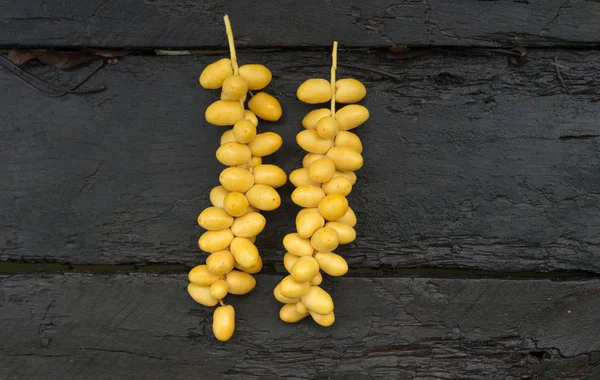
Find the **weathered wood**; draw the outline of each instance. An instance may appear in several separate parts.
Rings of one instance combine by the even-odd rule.
[[[380,74],[341,67],[339,76],[352,75],[364,80],[369,91],[365,104],[371,111],[371,119],[357,130],[365,145],[365,165],[349,200],[359,219],[357,242],[338,250],[355,267],[456,267],[495,270],[582,270],[600,272],[600,154],[598,134],[600,103],[589,102],[599,86],[600,53],[593,51],[555,51],[530,51],[532,60],[521,67],[508,66],[506,57],[430,56],[407,61],[389,61],[371,52],[341,52],[340,63],[356,63],[401,75],[406,79],[398,83]],[[0,126],[0,260],[45,260],[75,263],[197,263],[202,257],[196,242],[202,231],[196,224],[197,214],[208,205],[208,190],[217,184],[221,166],[213,156],[224,128],[206,125],[203,112],[218,94],[199,88],[196,78],[202,67],[217,57],[129,57],[102,70],[87,86],[108,85],[105,93],[52,99],[38,95],[4,72],[0,74],[3,122]],[[261,123],[261,128],[282,133],[284,148],[264,161],[280,164],[287,173],[299,166],[303,153],[294,141],[304,114],[314,108],[295,100],[295,88],[310,75],[328,76],[329,55],[315,52],[242,53],[241,61],[267,63],[276,76],[268,91],[278,96],[284,108],[284,117],[276,124]],[[268,225],[257,241],[266,263],[281,264],[283,236],[292,231],[296,206],[290,202],[291,185],[280,190],[285,204],[275,212],[267,213]],[[557,56],[559,64],[572,68],[562,73],[571,95],[565,93],[550,62]],[[35,73],[60,81],[51,69],[30,67]],[[296,64],[323,65],[298,68]]]
[[[78,1],[48,0],[41,2],[4,1],[0,22],[0,45],[127,47],[175,47],[179,48],[225,46],[222,18],[226,12],[233,20],[238,46],[328,46],[335,39],[345,46],[391,46],[395,44],[455,46],[479,46],[518,45],[542,46],[595,45],[600,42],[600,3],[594,0],[496,1],[455,0],[395,1],[390,0],[327,2],[314,0],[281,2],[272,0],[258,1],[204,1],[188,0],[116,1],[104,0]]]
[[[251,294],[230,300],[237,312],[235,336],[225,344],[216,341],[212,335],[212,309],[194,303],[185,292],[186,278],[182,275],[117,275],[111,276],[74,274],[47,276],[16,276],[1,279],[0,291],[0,377],[4,379],[140,379],[153,378],[188,379],[198,377],[209,379],[348,379],[476,379],[495,380],[540,379],[595,379],[600,372],[600,285],[599,281],[581,282],[419,279],[397,278],[358,278],[326,279],[325,288],[331,290],[336,306],[337,321],[331,328],[322,328],[307,320],[289,326],[277,319],[279,304],[272,298],[272,288],[281,277],[263,275],[258,277],[258,286]]]

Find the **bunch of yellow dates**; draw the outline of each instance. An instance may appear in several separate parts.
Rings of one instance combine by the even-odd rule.
[[[290,173],[290,180],[296,188],[292,194],[292,201],[303,208],[296,216],[296,232],[286,235],[282,241],[287,252],[284,257],[284,265],[289,274],[274,289],[274,297],[285,305],[279,310],[282,321],[294,323],[310,315],[314,321],[323,326],[330,326],[335,320],[333,300],[329,294],[319,286],[323,279],[320,270],[331,276],[342,276],[348,272],[347,260],[333,251],[341,244],[348,244],[356,238],[355,226],[357,221],[355,214],[349,206],[347,197],[356,181],[355,171],[363,166],[362,145],[360,138],[350,131],[365,122],[369,117],[368,109],[361,105],[348,104],[335,113],[335,103],[357,103],[366,96],[365,85],[352,78],[340,79],[333,84],[324,79],[312,78],[301,84],[297,91],[297,98],[305,103],[316,104],[331,102],[331,108],[322,108],[311,111],[302,120],[304,130],[297,134],[296,140],[300,147],[307,152],[302,162],[303,167]]]
[[[200,75],[200,85],[206,89],[221,89],[221,97],[206,109],[205,116],[207,122],[214,125],[231,127],[221,136],[221,144],[216,153],[217,160],[227,167],[219,174],[220,185],[210,191],[210,201],[212,206],[205,209],[198,217],[198,224],[206,230],[199,239],[198,243],[201,250],[209,253],[205,264],[194,267],[189,273],[188,292],[196,302],[209,307],[221,304],[214,312],[213,331],[216,338],[222,341],[230,339],[235,329],[235,312],[233,306],[224,304],[222,300],[228,294],[241,295],[249,292],[257,285],[253,275],[262,269],[262,261],[255,243],[256,237],[265,227],[266,220],[260,211],[272,211],[280,206],[281,198],[275,189],[284,185],[287,180],[285,172],[276,165],[262,163],[263,158],[277,151],[282,145],[282,138],[274,132],[257,133],[258,120],[277,121],[282,115],[281,105],[274,97],[264,92],[255,93],[248,102],[248,110],[244,105],[249,92],[263,90],[270,82],[273,76],[267,67],[257,64],[244,65],[238,68],[235,60],[224,58],[207,66]]]

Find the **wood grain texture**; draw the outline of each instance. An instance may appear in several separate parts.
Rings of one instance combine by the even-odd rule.
[[[335,1],[238,1],[152,0],[144,1],[126,0],[118,1],[102,0],[80,1],[46,0],[42,2],[28,2],[9,0],[4,2],[0,23],[0,45],[68,46],[73,47],[84,46],[129,48],[168,47],[180,48],[225,46],[222,18],[226,12],[231,17],[239,46],[328,46],[335,39],[345,46],[391,46],[396,44],[454,46],[503,46],[523,45],[536,46],[597,45],[600,41],[600,3],[593,0],[549,0],[545,1],[405,0],[401,1],[379,0],[366,2],[357,0]]]
[[[353,267],[440,267],[497,270],[583,270],[600,273],[600,155],[598,131],[600,103],[589,102],[599,87],[600,52],[550,50],[529,52],[532,59],[521,67],[509,66],[505,57],[434,55],[406,61],[387,60],[373,51],[340,53],[340,63],[354,63],[402,75],[400,83],[377,73],[340,67],[340,77],[351,75],[363,80],[369,92],[364,103],[371,111],[371,120],[356,130],[363,140],[365,164],[349,200],[359,218],[357,242],[339,249]],[[0,92],[3,121],[0,125],[0,260],[39,260],[72,263],[198,263],[204,258],[196,243],[202,231],[196,224],[197,214],[208,205],[208,191],[217,184],[221,166],[214,157],[223,128],[205,124],[204,111],[218,93],[201,89],[196,81],[200,70],[215,56],[157,57],[130,56],[102,70],[87,86],[107,85],[106,93],[49,99],[31,91],[5,72],[0,72]],[[268,91],[278,97],[284,108],[284,117],[275,124],[261,123],[260,129],[277,131],[284,137],[283,149],[264,161],[278,164],[288,173],[299,166],[303,153],[294,140],[304,114],[313,108],[294,99],[297,86],[310,75],[328,76],[329,56],[323,52],[242,53],[241,62],[264,62],[275,75]],[[298,208],[290,202],[291,184],[280,190],[284,203],[278,211],[267,213],[267,227],[257,241],[266,264],[282,264],[282,237],[293,230],[292,222]],[[85,74],[84,70],[64,74],[31,65],[28,70],[59,83]],[[571,68],[562,74],[572,94],[566,94],[550,62],[557,56],[560,64]]]
[[[74,274],[70,275],[5,277],[0,282],[0,377],[6,379],[147,379],[189,379],[199,376],[208,379],[392,379],[476,379],[495,380],[540,379],[595,379],[600,373],[600,331],[598,326],[600,311],[600,285],[599,281],[581,282],[416,279],[398,278],[360,278],[326,279],[325,288],[331,291],[336,304],[337,322],[330,328],[322,328],[307,320],[291,325],[278,321],[279,304],[272,297],[272,288],[281,277],[263,275],[258,277],[258,286],[251,294],[229,300],[237,310],[236,333],[227,344],[217,342],[212,335],[212,309],[195,304],[185,292],[186,278],[182,275],[154,275],[148,274],[107,276]]]

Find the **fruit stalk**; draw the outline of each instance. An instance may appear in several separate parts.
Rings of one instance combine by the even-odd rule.
[[[224,19],[226,29],[226,33],[228,40],[228,44],[230,52],[230,58],[233,71],[234,75],[239,75],[239,70],[236,53],[233,33],[229,17],[225,14]]]
[[[335,117],[336,98],[335,95],[336,72],[337,68],[337,54],[338,42],[335,40],[333,44],[332,54],[331,81],[331,86],[332,93],[331,104],[331,117]]]

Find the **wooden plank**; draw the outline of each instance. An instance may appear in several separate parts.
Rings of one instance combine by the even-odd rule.
[[[552,0],[532,2],[520,1],[429,0],[425,1],[405,0],[400,2],[391,0],[328,2],[313,0],[301,1],[205,1],[183,0],[175,2],[165,1],[119,1],[101,0],[81,1],[47,0],[41,3],[11,0],[5,2],[0,20],[0,45],[127,47],[145,48],[166,47],[186,48],[222,46],[226,43],[221,19],[226,12],[232,18],[239,45],[256,47],[305,46],[328,46],[335,39],[345,46],[391,46],[395,44],[452,46],[504,46],[523,45],[536,46],[597,45],[600,41],[600,3],[592,0]]]
[[[212,335],[212,310],[194,303],[185,292],[185,275],[160,275],[144,274],[111,276],[72,274],[48,276],[15,276],[2,279],[0,303],[0,377],[7,379],[145,379],[149,377],[188,379],[199,376],[208,379],[345,379],[351,376],[358,379],[484,379],[488,380],[545,379],[594,379],[600,372],[600,281],[576,282],[435,279],[427,278],[343,278],[335,281],[327,279],[325,287],[331,291],[335,301],[337,321],[331,328],[322,328],[307,320],[291,325],[277,320],[279,304],[272,298],[272,289],[280,277],[261,275],[253,293],[231,300],[237,312],[236,333],[228,343],[219,343]]]
[[[599,51],[531,51],[532,60],[521,67],[508,66],[505,57],[430,56],[408,61],[390,61],[371,52],[343,52],[339,59],[402,75],[405,79],[399,83],[377,73],[341,68],[340,75],[355,75],[366,83],[369,93],[364,104],[371,110],[372,119],[357,131],[365,145],[365,163],[349,201],[359,216],[358,241],[339,250],[354,267],[440,267],[522,271],[573,270],[600,272],[600,207],[599,103],[589,102],[598,86]],[[199,88],[196,77],[203,66],[217,57],[131,57],[102,70],[87,86],[108,85],[103,94],[52,99],[38,95],[4,72],[0,75],[3,121],[0,131],[0,249],[0,260],[51,261],[74,263],[198,263],[202,256],[196,242],[202,231],[196,224],[197,214],[208,205],[208,191],[217,184],[221,166],[214,157],[223,128],[206,125],[203,112],[218,94]],[[304,114],[313,108],[294,99],[297,86],[310,75],[328,75],[328,55],[315,52],[280,52],[271,54],[243,52],[241,61],[266,63],[276,75],[269,91],[280,98],[285,116],[276,124],[261,123],[262,130],[276,130],[284,137],[284,148],[264,161],[279,164],[288,173],[299,166],[303,153],[294,140]],[[291,231],[297,207],[290,202],[291,185],[280,190],[285,203],[279,210],[267,214],[268,225],[257,241],[266,264],[281,264],[283,236]],[[572,94],[566,94],[549,62],[556,56],[569,69],[562,72]],[[59,82],[63,76],[43,67],[32,67],[33,72]]]

